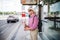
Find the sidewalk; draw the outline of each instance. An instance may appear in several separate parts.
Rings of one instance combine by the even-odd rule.
[[[19,29],[14,40],[30,40],[30,31],[24,31],[24,25],[21,24]],[[38,34],[38,40],[41,40],[40,36]]]

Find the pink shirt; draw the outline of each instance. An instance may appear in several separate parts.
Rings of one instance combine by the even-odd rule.
[[[35,29],[38,28],[38,17],[37,16],[35,16],[35,14],[31,15],[31,17],[29,18],[29,26],[31,29]],[[33,20],[33,18],[35,19]],[[34,22],[33,22],[34,21]]]

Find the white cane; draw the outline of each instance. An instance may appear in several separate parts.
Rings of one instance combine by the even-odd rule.
[[[23,24],[24,22],[24,28],[26,23],[26,18],[24,16]],[[26,31],[24,30],[25,35],[24,36],[24,40],[26,40]]]

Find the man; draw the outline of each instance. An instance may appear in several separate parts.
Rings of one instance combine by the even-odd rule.
[[[25,25],[25,30],[30,30],[30,32],[31,40],[38,40],[37,36],[38,32],[38,17],[36,15],[34,10],[30,8],[28,11],[30,16],[29,19],[29,25],[27,25],[29,26]]]

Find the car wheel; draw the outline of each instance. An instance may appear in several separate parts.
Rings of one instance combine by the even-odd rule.
[[[9,21],[6,22],[9,23]]]
[[[18,19],[17,22],[19,21]]]

